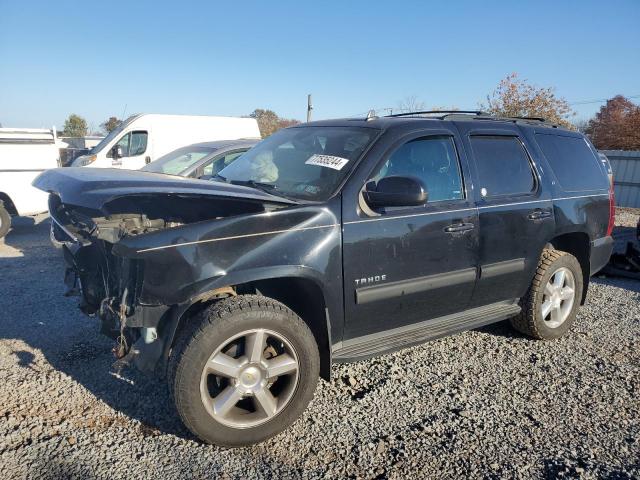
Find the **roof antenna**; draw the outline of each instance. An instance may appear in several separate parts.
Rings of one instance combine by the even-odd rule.
[[[376,113],[374,109],[370,109],[368,113],[367,114],[366,121],[369,121],[377,119]]]

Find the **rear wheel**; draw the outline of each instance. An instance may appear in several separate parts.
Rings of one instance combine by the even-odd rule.
[[[522,312],[512,319],[512,325],[519,331],[537,339],[555,339],[565,334],[570,328],[575,319],[582,295],[583,285],[582,272],[579,262],[573,255],[559,250],[545,249],[542,254],[532,283],[527,293],[521,300]]]
[[[282,431],[295,421],[304,410],[314,393],[319,373],[319,353],[313,334],[305,323],[294,313],[280,302],[264,297],[249,295],[222,300],[207,308],[198,318],[194,318],[178,340],[172,352],[168,372],[169,385],[178,413],[187,427],[196,435],[205,441],[224,446],[244,446],[259,442]]]
[[[6,210],[2,201],[0,201],[0,238],[2,238],[8,233],[11,226],[11,217],[7,210]]]

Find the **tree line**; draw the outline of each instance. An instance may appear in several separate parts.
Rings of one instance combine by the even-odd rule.
[[[480,110],[495,116],[514,117],[537,117],[585,133],[597,149],[626,150],[640,150],[640,106],[621,95],[617,95],[607,101],[590,120],[572,121],[576,114],[567,100],[557,96],[553,87],[538,87],[519,77],[517,73],[512,73],[504,78],[479,106]],[[298,124],[299,120],[280,117],[274,110],[258,108],[247,116],[257,120],[262,137],[267,137],[279,129]],[[71,114],[65,122],[62,136],[77,137],[87,136],[88,131],[86,120],[76,114]],[[383,109],[389,111],[402,112],[428,110],[426,103],[414,96],[410,96],[399,102],[397,108]],[[112,115],[99,126],[106,135],[120,126],[124,121]],[[433,107],[429,110],[459,110],[455,107],[444,108]]]

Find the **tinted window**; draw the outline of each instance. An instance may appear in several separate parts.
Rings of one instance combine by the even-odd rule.
[[[608,181],[606,176],[599,166],[598,161],[583,138],[542,134],[536,134],[536,139],[555,174],[561,187],[566,191],[579,191],[608,188]]]
[[[399,147],[389,158],[374,177],[374,182],[389,176],[414,176],[420,178],[424,183],[427,189],[429,202],[463,199],[462,183],[458,159],[452,137],[430,137],[413,140]]]
[[[518,137],[502,136],[472,136],[471,143],[477,165],[480,189],[486,189],[486,197],[491,197],[507,195],[519,195],[531,193],[535,186],[535,182],[529,159]]]

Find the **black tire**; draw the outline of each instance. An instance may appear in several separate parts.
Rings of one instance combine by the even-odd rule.
[[[260,442],[279,433],[291,425],[303,412],[312,398],[318,381],[320,360],[318,349],[314,336],[309,328],[296,314],[283,304],[267,297],[252,295],[242,295],[221,300],[209,306],[199,315],[186,321],[190,323],[183,329],[172,350],[167,371],[170,393],[180,417],[188,429],[205,442],[228,447],[246,446]],[[275,416],[257,426],[238,428],[227,426],[219,421],[205,409],[200,390],[201,374],[212,353],[231,338],[252,329],[267,329],[285,338],[294,349],[298,360],[297,382],[293,388],[290,399]]]
[[[547,340],[559,338],[568,331],[575,320],[582,296],[583,286],[583,275],[581,267],[577,259],[572,255],[564,251],[549,249],[544,249],[541,256],[536,272],[529,289],[520,302],[522,310],[519,315],[511,319],[512,326],[520,332],[536,339]],[[555,273],[563,267],[571,271],[575,286],[573,303],[570,312],[562,324],[554,328],[550,328],[548,323],[542,317],[542,305],[545,287]]]
[[[9,232],[11,225],[11,217],[7,210],[5,209],[2,201],[0,201],[0,238],[3,238]]]

